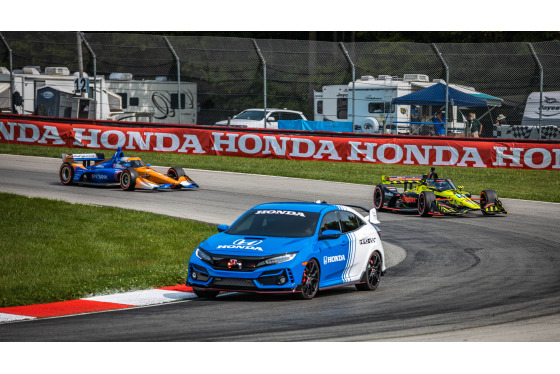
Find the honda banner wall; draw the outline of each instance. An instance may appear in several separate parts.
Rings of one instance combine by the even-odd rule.
[[[358,138],[332,137],[312,137],[278,134],[245,133],[219,129],[110,127],[30,121],[19,121],[0,119],[0,142],[21,144],[94,149],[116,149],[120,146],[123,150],[235,156],[243,157],[276,158],[298,160],[315,160],[335,162],[347,162],[492,168],[515,168],[560,170],[560,143],[551,143],[486,141],[482,140],[472,141],[453,138],[371,137]]]

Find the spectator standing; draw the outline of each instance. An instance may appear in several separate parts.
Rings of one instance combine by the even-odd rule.
[[[496,126],[507,125],[506,116],[502,114],[499,114],[496,120],[496,123],[494,124],[498,125]]]
[[[436,136],[445,136],[445,118],[444,114],[445,113],[440,110],[438,110],[433,120],[435,133]]]
[[[475,113],[469,113],[469,118],[467,122],[468,127],[469,125],[470,131],[470,135],[469,136],[479,138],[482,131],[482,127],[483,128],[481,123],[476,117]]]
[[[419,110],[418,112],[418,107],[414,105],[412,105],[411,110],[411,122],[421,122],[420,119]]]

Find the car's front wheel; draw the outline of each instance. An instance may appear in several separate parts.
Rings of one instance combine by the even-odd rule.
[[[382,263],[380,254],[377,252],[373,252],[369,259],[367,264],[365,276],[365,283],[356,284],[356,288],[361,291],[371,291],[376,290],[380,282],[380,280],[382,269]]]
[[[483,214],[487,214],[484,209],[488,203],[495,203],[497,199],[497,193],[493,190],[483,190],[480,195],[481,199],[480,201],[481,209]]]
[[[128,191],[132,191],[134,190],[136,185],[136,181],[138,177],[138,173],[136,170],[132,169],[126,169],[121,173],[120,178],[120,185],[122,189]]]
[[[221,291],[213,290],[208,290],[196,288],[193,287],[193,290],[197,297],[202,298],[215,298],[220,292]]]
[[[181,177],[186,175],[183,169],[178,167],[173,167],[169,169],[167,175],[171,178],[177,180]]]
[[[320,271],[319,266],[316,260],[312,259],[307,262],[307,263],[303,273],[301,288],[300,292],[296,295],[300,298],[306,300],[312,299],[317,293],[319,288],[319,283]]]
[[[418,212],[422,217],[426,217],[430,215],[431,207],[433,203],[436,199],[434,192],[430,191],[422,191],[418,198]]]

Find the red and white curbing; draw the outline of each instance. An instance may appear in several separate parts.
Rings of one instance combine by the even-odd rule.
[[[143,290],[107,295],[97,296],[67,301],[44,304],[0,308],[0,323],[7,322],[40,318],[62,316],[86,313],[121,309],[166,303],[181,300],[191,299],[196,297],[191,288],[184,285],[178,285],[167,287],[157,288],[150,290]]]

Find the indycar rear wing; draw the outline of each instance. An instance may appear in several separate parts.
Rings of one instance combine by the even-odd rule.
[[[76,154],[68,154],[64,153],[63,152],[62,157],[63,162],[74,162],[95,161],[101,161],[105,160],[104,154],[102,153],[98,153]]]
[[[382,183],[384,184],[399,185],[403,185],[404,189],[406,190],[413,187],[416,184],[420,183],[426,176],[394,176],[382,175]]]
[[[382,183],[385,184],[400,184],[417,183],[421,182],[424,178],[424,176],[392,176],[382,175]]]

